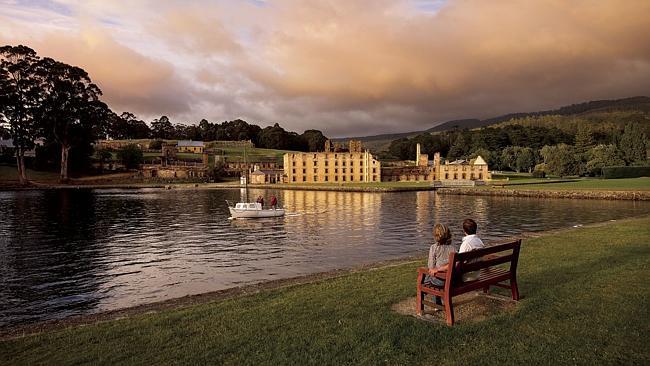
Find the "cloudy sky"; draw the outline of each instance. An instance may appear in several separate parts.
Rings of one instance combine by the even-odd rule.
[[[484,118],[510,112],[546,109],[588,100],[650,95],[650,1],[646,0],[502,0],[340,0],[318,1],[290,0],[109,0],[0,0],[0,44],[27,44],[40,54],[85,68],[104,93],[104,99],[116,112],[131,111],[147,121],[165,114],[174,122],[197,123],[202,117],[214,122],[240,118],[265,126],[276,122],[293,131],[317,128],[332,137],[422,130],[455,118]]]

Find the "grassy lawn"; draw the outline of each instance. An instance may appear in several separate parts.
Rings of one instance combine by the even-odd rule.
[[[415,294],[415,267],[426,263],[407,263],[309,284],[264,291],[256,294],[228,300],[37,335],[0,343],[0,364],[32,365],[37,364],[305,364],[583,364],[649,364],[650,354],[647,344],[650,340],[650,284],[647,280],[647,270],[650,263],[650,218],[645,218],[616,222],[597,227],[575,229],[524,241],[519,264],[519,281],[522,298],[516,311],[499,313],[481,322],[460,324],[453,327],[428,323],[392,312],[391,305]]]
[[[609,179],[602,179],[590,178],[582,179],[570,182],[527,185],[527,184],[507,186],[510,189],[520,189],[551,190],[608,190],[612,191],[619,190],[650,190],[650,177],[643,177],[641,178]]]
[[[59,172],[37,171],[27,169],[26,173],[27,179],[42,182],[58,182],[59,178]],[[0,165],[0,181],[7,182],[14,182],[14,183],[19,181],[17,168],[14,166],[8,166]]]

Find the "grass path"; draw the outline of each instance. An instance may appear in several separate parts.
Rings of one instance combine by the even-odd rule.
[[[522,298],[516,310],[496,315],[482,322],[459,324],[453,328],[428,323],[392,312],[391,305],[414,295],[416,263],[408,263],[313,283],[266,291],[253,295],[212,303],[26,337],[0,343],[0,364],[32,365],[37,364],[274,364],[495,364],[650,364],[650,316],[650,283],[647,278],[650,261],[650,217],[560,232],[524,241],[519,266],[519,281]]]

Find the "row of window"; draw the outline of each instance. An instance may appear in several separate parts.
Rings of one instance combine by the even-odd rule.
[[[324,174],[329,174],[330,169],[326,168],[324,170]],[[341,171],[343,174],[347,173],[347,168],[342,168]],[[376,174],[377,173],[377,169],[376,168],[372,168],[372,174]],[[334,174],[338,174],[340,169],[336,168],[334,170]],[[354,168],[350,168],[348,173],[353,173],[355,172]],[[318,170],[314,167],[313,172],[314,174],[318,174]],[[294,167],[292,170],[292,174],[296,174],[296,170]],[[302,174],[306,174],[306,169],[302,168]],[[359,169],[359,173],[363,173],[363,169]]]
[[[312,162],[314,166],[318,166],[318,161],[316,160]],[[326,159],[324,162],[324,166],[329,166],[329,163]],[[348,162],[350,166],[354,166],[354,160]],[[339,166],[339,161],[334,161],[334,166]],[[341,166],[346,166],[346,161],[341,161]],[[359,166],[364,166],[364,162],[363,161],[359,161]],[[302,161],[302,167],[306,166],[306,161]],[[292,161],[292,166],[296,166],[296,161]],[[376,161],[374,160],[373,159],[372,164],[372,165],[376,165]]]
[[[302,181],[303,182],[307,182],[307,178],[306,176],[302,176],[300,180],[296,178],[298,177],[294,176],[292,178],[292,182]],[[355,181],[353,176],[349,177],[349,181],[346,176],[341,176],[341,177],[340,181],[344,182],[348,181],[353,182]],[[375,175],[370,177],[370,181],[376,182],[379,181],[379,177]],[[323,182],[330,182],[330,180],[328,176],[324,176],[323,178]],[[334,182],[338,182],[339,180],[339,176],[334,176],[332,181]],[[319,182],[319,178],[318,176],[314,176],[313,178],[313,182]],[[358,181],[364,181],[361,177]]]
[[[356,156],[352,154],[345,154],[341,157],[345,158],[345,157],[349,158],[353,158],[357,157],[361,160],[364,156],[363,152],[356,155],[358,156]],[[313,155],[313,159],[317,159],[319,154],[315,153],[311,155]],[[301,155],[299,154],[291,154],[291,157],[295,159],[296,155]],[[335,153],[334,155],[334,159],[335,159],[339,158],[338,154]],[[308,155],[306,154],[302,154],[303,157],[305,157]],[[327,155],[325,155],[326,160],[328,158],[330,157]]]
[[[474,180],[475,178],[475,177],[474,173],[471,173],[470,176],[470,180]],[[453,180],[458,179],[458,174],[456,173],[453,174]],[[481,180],[483,179],[483,174],[481,173],[478,174],[478,179]],[[467,177],[466,173],[463,173],[461,179],[468,179],[465,177]],[[447,172],[445,175],[445,179],[449,179],[450,176]]]

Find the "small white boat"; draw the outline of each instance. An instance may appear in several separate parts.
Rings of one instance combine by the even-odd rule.
[[[238,202],[234,206],[229,205],[229,209],[232,219],[243,218],[260,218],[277,217],[284,216],[286,210],[279,208],[268,208],[266,209],[262,207],[261,203],[254,203]]]

